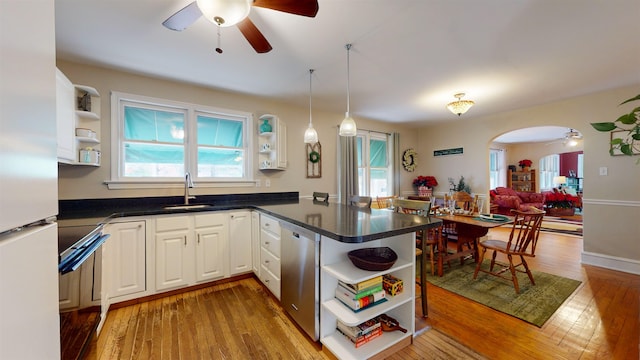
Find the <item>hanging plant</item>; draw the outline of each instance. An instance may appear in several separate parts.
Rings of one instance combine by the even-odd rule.
[[[590,123],[595,130],[602,132],[611,132],[609,133],[619,132],[626,133],[626,136],[618,137],[611,136],[609,155],[615,155],[616,151],[622,154],[630,156],[640,154],[640,107],[636,107],[630,112],[621,116],[613,122]],[[640,101],[640,94],[623,102],[620,105],[635,101]],[[635,163],[640,165],[640,159]]]

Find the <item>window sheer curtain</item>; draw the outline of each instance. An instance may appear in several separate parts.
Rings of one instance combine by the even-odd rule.
[[[357,137],[344,137],[338,135],[338,194],[340,202],[347,205],[349,197],[359,195],[358,184],[358,173],[357,150]]]

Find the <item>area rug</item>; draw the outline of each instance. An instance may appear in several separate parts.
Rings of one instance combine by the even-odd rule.
[[[571,235],[575,236],[582,237],[583,233],[583,226],[581,221],[566,220],[562,218],[556,217],[545,216],[541,225],[541,231],[546,232],[558,233],[567,235]],[[501,227],[507,228],[511,228],[512,224],[506,224]]]
[[[518,274],[520,294],[516,294],[512,282],[484,273],[479,273],[477,279],[473,280],[473,273],[476,265],[472,263],[461,265],[457,261],[452,263],[452,269],[446,269],[442,277],[428,275],[427,280],[432,284],[514,317],[521,319],[538,327],[542,327],[545,323],[571,294],[577,289],[581,281],[566,278],[538,271],[532,271],[536,285],[531,284],[526,274]],[[483,267],[488,268],[489,262],[485,260]]]

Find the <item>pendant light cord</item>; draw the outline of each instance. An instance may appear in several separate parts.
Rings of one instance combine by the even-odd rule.
[[[350,112],[350,59],[349,55],[352,44],[346,44],[347,54],[347,114],[351,113]]]
[[[311,126],[312,122],[312,75],[314,71],[314,69],[310,69],[309,71],[310,75],[309,79],[309,123]]]

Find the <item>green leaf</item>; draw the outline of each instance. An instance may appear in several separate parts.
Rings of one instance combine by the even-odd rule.
[[[620,150],[623,154],[628,155],[632,155],[632,149],[630,144],[625,144],[627,143],[620,145]]]
[[[629,125],[633,124],[637,121],[635,116],[633,112],[632,113],[626,114],[619,117],[616,121],[623,123],[621,124]]]
[[[634,140],[640,140],[640,133],[635,133],[631,135]]]
[[[615,138],[611,140],[611,145],[619,145],[623,143],[623,139],[619,138]]]
[[[594,129],[598,131],[605,132],[611,131],[617,128],[614,122],[603,122],[601,123],[591,123],[591,125]]]
[[[640,100],[640,94],[636,96],[625,101],[620,104],[621,105],[622,105],[629,102],[633,101]]]

